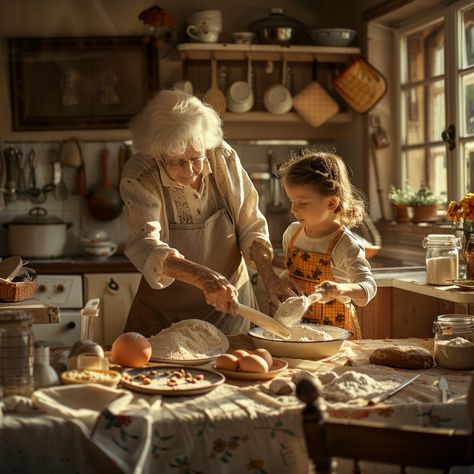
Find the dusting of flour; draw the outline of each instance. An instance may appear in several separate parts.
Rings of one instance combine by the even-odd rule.
[[[359,398],[370,399],[394,389],[399,385],[399,382],[392,380],[386,380],[380,382],[365,374],[353,371],[349,371],[339,376],[334,378],[323,387],[323,398],[329,401],[346,403]]]
[[[212,357],[223,353],[228,349],[229,345],[227,338],[217,327],[208,322],[196,319],[187,319],[173,324],[168,328],[164,329],[157,334],[148,338],[152,348],[152,357],[159,359],[188,360],[206,358]]]
[[[289,328],[291,332],[291,337],[285,341],[313,342],[318,341],[326,341],[333,340],[333,337],[325,331],[317,329],[307,325],[302,324],[298,325],[295,325]],[[268,331],[264,331],[263,335],[265,338],[277,340],[283,340],[283,339]]]

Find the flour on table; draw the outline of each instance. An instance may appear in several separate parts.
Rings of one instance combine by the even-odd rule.
[[[313,342],[334,340],[332,339],[334,338],[325,331],[314,328],[314,327],[302,324],[298,324],[300,325],[295,325],[289,328],[291,332],[290,338],[285,340],[286,341]],[[263,336],[268,339],[283,340],[283,339],[267,331],[263,331]]]
[[[341,402],[346,403],[358,398],[369,399],[387,392],[397,387],[400,382],[392,380],[386,380],[380,382],[365,374],[353,371],[348,371],[341,375],[334,378],[323,387],[323,398],[328,401],[333,402]]]
[[[189,319],[174,323],[168,328],[164,329],[157,334],[148,338],[152,348],[152,357],[159,359],[188,360],[206,358],[212,357],[223,353],[228,349],[229,345],[227,338],[217,327],[208,322],[196,319]]]

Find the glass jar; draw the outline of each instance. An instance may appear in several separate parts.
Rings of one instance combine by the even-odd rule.
[[[423,239],[423,247],[426,248],[426,283],[432,285],[452,285],[454,280],[458,278],[459,270],[459,259],[460,239],[450,234],[431,234]]]
[[[459,370],[467,370],[474,369],[474,316],[463,314],[448,314],[439,316],[433,325],[434,336],[434,350],[436,363],[445,368]]]
[[[0,312],[0,392],[1,396],[17,395],[30,396],[34,388],[33,367],[33,344],[32,323],[33,319],[31,314],[23,312]]]

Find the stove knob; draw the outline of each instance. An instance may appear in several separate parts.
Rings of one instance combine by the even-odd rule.
[[[38,291],[42,293],[44,293],[46,290],[46,285],[42,284],[38,286]]]
[[[69,329],[74,329],[76,327],[76,323],[73,321],[69,321],[71,322],[67,323],[66,327]]]
[[[56,286],[56,291],[57,293],[61,293],[65,291],[65,288],[63,284],[60,284]]]

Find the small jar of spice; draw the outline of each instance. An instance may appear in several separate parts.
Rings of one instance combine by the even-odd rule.
[[[448,314],[439,316],[433,325],[433,330],[435,334],[434,343],[434,350],[436,363],[444,368],[458,370],[467,370],[474,369],[474,316],[463,314]]]

